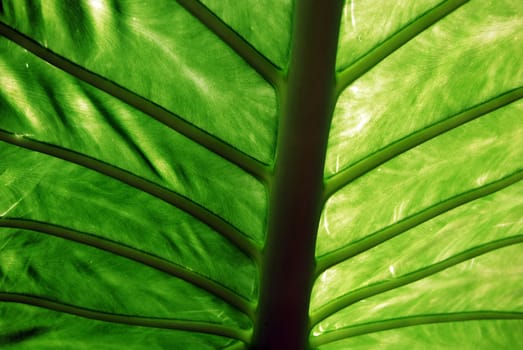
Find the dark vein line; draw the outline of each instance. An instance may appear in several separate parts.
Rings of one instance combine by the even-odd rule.
[[[184,280],[220,298],[240,311],[251,317],[253,316],[254,306],[249,301],[223,286],[202,275],[198,274],[180,266],[150,254],[114,241],[76,230],[55,225],[31,220],[3,218],[0,217],[0,227],[16,228],[35,231],[72,241],[103,250],[148,266]]]
[[[236,228],[212,212],[183,196],[126,171],[106,163],[70,150],[65,149],[42,142],[33,140],[24,136],[18,136],[0,129],[0,140],[11,144],[42,153],[67,161],[74,163],[115,179],[158,198],[186,212],[204,223],[226,238],[248,256],[256,260],[259,254],[259,248]]]
[[[283,80],[280,70],[269,60],[254,48],[254,47],[203,4],[195,0],[177,0],[178,3],[216,35],[232,49],[242,58],[267,81],[275,87],[280,86]]]
[[[503,178],[485,185],[447,199],[380,230],[356,242],[320,257],[317,262],[316,275],[317,276],[330,267],[359,254],[415,227],[444,213],[474,200],[488,195],[503,189],[523,179],[523,171],[520,170]]]
[[[383,282],[359,289],[342,296],[323,306],[311,315],[311,328],[334,313],[359,301],[406,285],[435,274],[465,261],[496,250],[513,245],[523,243],[523,235],[519,235],[487,243],[481,246],[475,247],[444,260],[434,264],[392,280]]]
[[[396,319],[392,319],[361,324],[341,329],[311,338],[311,346],[315,347],[339,340],[362,335],[372,333],[401,328],[428,324],[445,323],[471,321],[494,320],[523,320],[523,312],[489,311],[472,311],[470,312],[461,312],[442,314],[434,314],[411,316]]]
[[[473,120],[483,116],[518,100],[523,98],[523,87],[520,87],[504,93],[489,100],[423,129],[419,130],[408,136],[395,142],[380,150],[375,152],[335,175],[326,181],[324,194],[324,198],[328,198],[334,193],[342,188],[354,180],[381,165],[391,159],[433,138]]]
[[[39,297],[13,293],[0,292],[0,301],[5,302],[11,302],[35,306],[58,312],[65,313],[85,318],[101,321],[136,326],[177,330],[198,332],[217,335],[240,340],[244,342],[248,342],[250,336],[248,331],[243,330],[212,323],[196,321],[190,321],[171,319],[124,315],[109,313],[93,310],[58,302],[49,300]]]
[[[28,37],[5,24],[0,21],[0,34],[49,63],[58,68],[90,85],[107,93],[155,119],[170,128],[215,153],[259,179],[266,179],[269,170],[266,165],[243,153],[227,143],[186,121],[178,116],[149,100],[109,80],[74,63],[42,46]]]
[[[394,34],[346,69],[338,74],[336,90],[339,95],[343,90],[347,86],[371,69],[381,61],[416,36],[426,29],[469,1],[470,0],[449,0],[428,11],[412,22]]]

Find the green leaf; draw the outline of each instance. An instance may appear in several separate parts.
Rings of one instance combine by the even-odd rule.
[[[69,2],[20,0],[0,3],[0,347],[8,349],[363,349],[432,348],[481,349],[522,347],[523,317],[523,161],[523,82],[522,57],[523,4],[516,0],[488,1],[440,0],[412,1],[194,1],[89,0]]]

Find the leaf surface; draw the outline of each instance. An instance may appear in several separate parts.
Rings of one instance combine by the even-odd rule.
[[[255,349],[269,344],[276,349],[341,349],[452,348],[521,348],[522,319],[523,179],[523,72],[521,68],[523,11],[521,1],[357,1],[333,2],[314,12],[315,1],[191,1],[88,0],[69,3],[22,0],[0,2],[0,343],[7,349],[122,349]],[[288,332],[284,320],[300,320],[301,314],[307,319],[299,333]],[[322,42],[338,42],[337,50],[313,51]],[[262,339],[269,334],[287,334],[304,339]],[[275,307],[281,300],[302,300],[301,304]],[[306,287],[296,289],[301,277]],[[284,266],[274,264],[300,259]]]
[[[520,265],[517,261],[522,249],[521,195],[522,163],[521,125],[523,72],[514,57],[521,53],[521,7],[514,2],[492,3],[473,1],[465,3],[418,34],[423,21],[453,2],[413,2],[405,7],[383,2],[395,16],[377,14],[378,8],[351,1],[346,4],[338,53],[338,80],[349,85],[341,89],[332,121],[325,171],[328,198],[323,209],[317,239],[318,278],[313,288],[310,311],[313,328],[311,342],[320,349],[424,347],[444,348],[491,347],[510,348],[520,343],[508,334],[521,330]],[[358,79],[351,78],[369,61],[382,60]],[[481,344],[469,342],[469,334],[484,334]],[[379,24],[376,30],[365,29],[370,16]],[[410,31],[417,34],[400,46],[401,37]],[[382,51],[391,53],[381,60]]]

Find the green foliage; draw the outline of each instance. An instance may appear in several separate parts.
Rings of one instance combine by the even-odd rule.
[[[299,239],[315,243],[312,271],[278,266],[288,276],[304,274],[310,285],[299,292],[311,303],[301,305],[308,324],[303,331],[310,348],[325,350],[421,348],[491,349],[523,347],[523,182],[523,68],[523,3],[518,0],[484,1],[363,1],[347,0],[336,13],[336,0],[328,3],[341,22],[334,32],[315,18],[298,18],[311,1],[271,0],[256,1],[128,0],[43,1],[0,1],[0,347],[9,349],[240,349],[261,346],[256,334],[268,322],[262,309],[267,292],[289,294],[284,281],[272,277],[269,266],[283,256],[299,256]],[[313,53],[334,63],[324,106],[315,116],[329,126],[328,137],[319,130],[295,137],[322,146],[319,164],[302,149],[294,149],[289,130],[298,129],[301,116],[291,112],[316,106],[314,96],[293,97],[307,77],[292,72],[309,69],[296,46],[309,40],[299,22],[338,42],[338,51]],[[294,185],[317,209],[299,232],[279,232],[286,218],[297,217],[301,203],[288,203],[278,192],[282,183]],[[299,175],[286,180],[293,163],[324,176],[311,188]],[[278,237],[296,237],[296,250],[278,251]]]

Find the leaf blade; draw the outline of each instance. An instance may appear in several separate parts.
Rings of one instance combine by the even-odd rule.
[[[273,88],[256,73],[224,43],[174,1],[157,1],[153,6],[133,1],[121,1],[117,5],[84,1],[69,7],[58,2],[25,4],[21,2],[9,3],[0,19],[17,30],[29,36],[54,52],[134,92],[176,114],[264,163],[270,164],[273,156],[276,121],[276,99]],[[227,116],[231,128],[220,127],[223,116]],[[198,54],[203,51],[214,57],[212,62]],[[257,98],[244,98],[242,103],[238,103],[238,95]],[[141,72],[136,75],[129,72]]]

